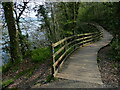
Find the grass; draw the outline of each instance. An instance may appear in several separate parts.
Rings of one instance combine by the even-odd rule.
[[[2,71],[2,67],[0,65],[0,74]]]
[[[52,75],[48,75],[46,79],[47,82],[49,82],[53,79]]]
[[[51,76],[53,75],[48,75],[46,79],[47,82],[51,82],[53,80],[54,81],[58,79],[54,77]]]
[[[31,58],[33,62],[42,62],[50,57],[51,53],[50,48],[48,47],[44,48],[42,48],[36,49],[31,52]]]
[[[9,62],[3,66],[2,67],[2,71],[3,73],[7,72],[10,68],[14,66],[16,64],[11,63],[13,62]]]
[[[28,77],[30,77],[33,73],[35,68],[33,67],[34,68],[27,69],[23,71],[18,73],[15,77],[14,79],[17,79],[24,75]]]
[[[6,80],[2,82],[4,83],[1,83],[3,87],[6,87],[15,82],[13,81],[23,76],[24,78],[24,76],[28,78],[33,75],[34,71],[39,65],[38,63],[35,64],[34,62],[44,63],[42,62],[46,60],[49,58],[50,58],[51,52],[49,47],[45,47],[47,48],[42,48],[36,49],[32,51],[31,52],[29,56],[30,57],[31,55],[31,58],[29,62],[32,62],[30,63],[34,65],[34,66],[24,69],[23,71],[18,73],[19,74],[16,73],[14,77],[14,78],[8,80],[4,79]],[[4,73],[8,72],[10,69],[10,72],[15,73],[13,72],[19,71],[21,64],[21,63],[24,64],[23,61],[25,60],[21,61],[15,63],[9,62],[3,66],[1,68],[0,66],[0,71]]]
[[[48,47],[44,48],[41,48],[30,51],[29,55],[28,53],[29,57],[31,57],[31,61],[34,62],[42,62],[46,60],[50,57],[51,53],[50,48]],[[9,62],[3,66],[2,67],[2,72],[4,73],[8,71],[11,67],[13,68],[14,66],[14,69],[12,69],[14,72],[18,70],[20,68],[18,67],[20,62],[21,62],[23,61],[19,61],[14,63],[10,62]],[[28,57],[28,56],[27,55],[27,57]],[[1,69],[0,68],[0,70],[1,70]]]
[[[4,88],[13,83],[14,81],[14,79],[8,79],[10,80],[6,80],[2,82],[2,87]]]
[[[33,73],[35,69],[35,67],[29,69],[27,69],[23,71],[18,73],[13,79],[9,79],[2,82],[3,89],[4,88],[8,86],[13,83],[14,83],[14,79],[15,80],[23,76],[23,75],[29,78]]]

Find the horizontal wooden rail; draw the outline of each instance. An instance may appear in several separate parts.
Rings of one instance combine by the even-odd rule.
[[[52,59],[53,63],[52,68],[53,68],[52,75],[55,77],[57,73],[58,72],[60,67],[61,67],[63,63],[70,54],[74,51],[81,46],[83,46],[89,43],[94,42],[100,39],[101,36],[102,38],[102,32],[93,32],[95,33],[90,33],[80,34],[68,37],[66,37],[63,39],[57,42],[52,44],[52,50],[53,56],[52,54],[53,59],[52,57],[53,61]]]

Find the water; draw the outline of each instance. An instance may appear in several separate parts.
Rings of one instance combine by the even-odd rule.
[[[37,21],[37,19],[35,18],[26,18],[26,21],[28,22],[24,22],[24,20],[21,20],[22,23],[20,23],[21,31],[22,29],[22,34],[24,35],[28,34],[29,38],[28,36],[28,40],[33,44],[30,46],[35,47],[39,47],[40,43],[40,41],[45,41],[46,40],[45,35],[45,33],[39,30],[38,27],[40,27],[41,22]],[[1,32],[0,37],[1,35],[0,44],[0,66],[1,66],[6,63],[7,63],[9,58],[10,58],[10,56],[8,52],[2,51],[2,47],[3,48],[6,46],[10,46],[8,44],[2,45],[2,43],[6,43],[4,42],[9,41],[9,39],[7,29],[4,30],[6,34],[4,34],[3,41],[2,40],[2,30],[4,29],[0,30],[0,34]]]

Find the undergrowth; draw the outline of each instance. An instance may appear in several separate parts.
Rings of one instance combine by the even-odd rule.
[[[31,60],[34,62],[42,62],[50,57],[51,53],[50,48],[48,47],[44,48],[42,48],[36,49],[31,52]]]
[[[112,51],[111,50],[111,55],[113,59],[114,60],[120,62],[120,41],[118,35],[116,35],[110,45],[111,45]]]

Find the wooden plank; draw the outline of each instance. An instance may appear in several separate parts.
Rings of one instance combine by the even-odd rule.
[[[93,33],[86,33],[83,35],[91,35],[95,33]]]
[[[76,36],[83,36],[88,35],[92,35],[94,33],[85,33],[83,34],[79,34]]]
[[[59,54],[65,47],[74,42],[77,41],[75,40],[67,44],[67,45],[64,45],[62,48],[59,49],[53,56],[54,57]],[[85,43],[85,42],[92,41],[92,39],[89,40],[86,40],[79,43],[79,44]],[[83,39],[84,40],[84,39],[91,38],[92,36],[88,36],[88,37],[81,38],[81,40]],[[56,63],[58,63],[60,60],[57,62]],[[59,58],[62,59],[62,57]],[[77,44],[77,45],[79,45]],[[78,40],[78,39],[77,39]],[[74,45],[73,45],[74,46]],[[64,55],[64,54],[63,54]]]
[[[73,38],[77,36],[78,35],[74,35],[74,36],[67,37],[67,40]]]
[[[94,37],[92,36],[86,36],[88,37],[83,37],[75,40],[71,42],[74,43],[72,42],[83,40],[89,38],[87,39]],[[71,43],[70,42],[70,44],[71,44]]]
[[[52,47],[52,53],[54,56],[54,47]],[[56,70],[56,69],[53,65],[53,69],[54,71],[53,72],[57,71]],[[55,63],[55,57],[53,57],[53,63]]]
[[[89,35],[91,35],[99,32],[94,32],[96,33],[90,33],[80,34],[68,37],[65,38],[51,45],[54,47],[55,47],[67,40],[72,38],[76,36],[80,36]]]
[[[66,53],[65,51],[60,57],[53,65],[54,66],[56,66],[61,60],[65,55]]]
[[[65,47],[75,42],[77,40],[73,40],[75,41],[72,41],[68,43],[62,47],[54,54],[53,53],[53,57],[54,57],[59,54],[62,50],[64,50]]]
[[[72,43],[74,43],[76,41],[82,40],[93,37],[91,36],[87,36],[89,37],[86,37],[74,40],[75,41],[72,41],[69,43],[60,48],[53,56],[54,57],[60,53],[64,48]]]
[[[61,69],[62,66],[64,62],[68,57],[69,56],[76,50],[74,50],[68,54],[63,60],[60,65],[59,64],[58,70]]]
[[[94,39],[90,39],[83,41],[78,44],[84,44],[85,42],[92,41]]]
[[[56,77],[56,73],[57,74],[59,69],[57,69],[53,75],[55,77]]]
[[[93,42],[88,42],[83,45],[84,46],[86,46],[92,43]]]
[[[53,47],[55,47],[67,40],[72,38],[76,36],[75,34],[74,36],[66,37],[63,39],[57,42],[52,44]]]
[[[56,66],[61,60],[65,55],[74,45],[72,46],[65,51],[60,57],[53,65],[54,66]]]
[[[66,40],[68,39],[66,38],[63,39],[57,42],[52,44],[52,47],[55,47],[62,43]]]
[[[67,46],[75,42],[76,40],[72,41],[67,44]]]
[[[84,37],[84,39],[88,39],[94,37],[92,36],[87,36],[89,37]]]
[[[74,52],[76,50],[74,50],[68,54],[61,63],[57,69],[54,74],[54,78],[55,77],[59,70],[62,66],[64,62],[68,57],[68,56]],[[71,48],[68,49],[68,50],[69,51]]]
[[[84,38],[79,38],[77,39],[75,40],[77,41],[84,40]]]
[[[53,54],[54,59],[55,57],[55,56],[59,54],[62,50],[65,50],[63,49],[67,46],[65,45],[59,49],[55,54]]]
[[[57,64],[58,65],[58,64],[66,54],[72,48],[75,46],[79,44],[83,44],[86,45],[87,43],[91,43],[89,41],[92,41],[93,40],[93,36],[94,38],[99,38],[99,36],[101,36],[101,35],[96,35],[99,34],[98,32],[95,32],[95,33],[85,33],[85,34],[74,35],[74,36],[71,36],[63,39],[55,43],[51,46],[56,47],[58,45],[69,39],[76,37],[76,36],[86,36],[86,35],[90,35],[86,37],[82,37],[83,38],[76,39],[66,44],[67,44],[62,47],[53,55],[54,59],[56,55],[58,55],[63,50],[64,50],[65,47],[75,42],[75,41],[84,40],[84,41],[81,42],[79,43],[74,44],[73,46],[69,47],[59,58],[56,62],[54,62],[53,67],[55,68]],[[56,72],[54,74],[55,77],[60,67],[60,69],[67,56],[68,57],[71,52],[64,58],[63,61],[60,64],[57,69],[54,69],[54,72]],[[84,39],[87,39],[87,40],[84,40]],[[75,51],[73,50],[72,52]],[[79,48],[78,46],[77,48]],[[75,50],[77,50],[75,49]],[[101,34],[101,33],[100,33]]]

